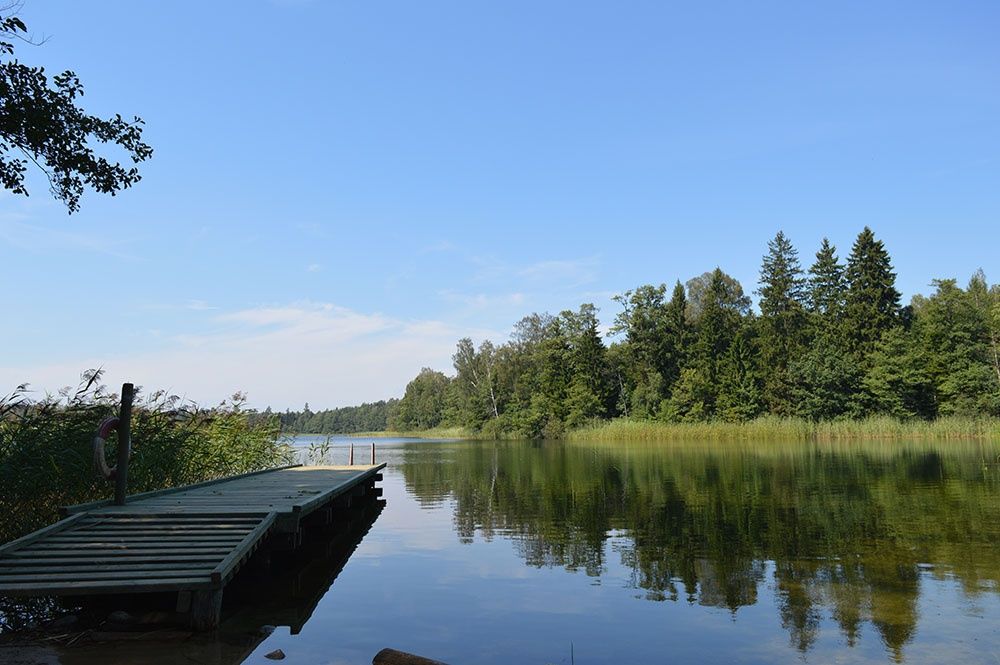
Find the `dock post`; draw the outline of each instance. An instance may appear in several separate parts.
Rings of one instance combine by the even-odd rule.
[[[349,466],[353,466],[354,464],[354,448],[353,441],[350,446],[349,459]]]
[[[213,630],[218,628],[221,621],[221,610],[223,589],[214,589],[197,590],[192,593],[190,612],[191,625],[194,630],[200,631]]]
[[[371,444],[371,458],[370,462],[371,466],[376,464],[375,457],[375,444],[373,441]]]
[[[134,390],[133,383],[124,383],[122,387],[120,413],[119,411],[117,464],[115,474],[115,491],[114,504],[121,506],[126,504],[128,469],[131,443],[130,436],[130,423]]]

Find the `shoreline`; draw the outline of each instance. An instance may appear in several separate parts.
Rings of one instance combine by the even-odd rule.
[[[798,418],[761,417],[747,422],[708,421],[704,422],[676,423],[620,418],[599,422],[569,431],[561,439],[572,441],[624,441],[667,442],[679,440],[704,441],[742,441],[765,440],[805,441],[870,440],[894,441],[917,440],[1000,440],[1000,418],[945,417],[930,421],[915,420],[905,421],[887,417],[815,422]],[[465,440],[484,439],[521,439],[513,431],[498,437],[487,437],[463,427],[451,427],[412,431],[359,432],[339,435],[354,438],[400,438]]]

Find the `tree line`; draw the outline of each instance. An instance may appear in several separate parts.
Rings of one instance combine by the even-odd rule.
[[[454,375],[425,368],[407,385],[403,399],[386,407],[388,429],[413,430],[441,426],[462,426],[490,435],[510,434],[531,437],[556,437],[567,429],[614,417],[679,422],[716,420],[744,421],[766,415],[804,418],[816,421],[886,415],[902,419],[1000,416],[1000,285],[990,285],[979,269],[963,289],[955,279],[936,279],[930,296],[917,295],[903,307],[890,254],[867,226],[857,237],[845,263],[825,238],[809,268],[803,268],[793,243],[780,231],[769,243],[760,268],[756,311],[740,283],[718,268],[682,283],[639,286],[614,297],[620,308],[610,332],[615,341],[606,344],[592,303],[554,315],[534,313],[519,320],[506,344],[460,339],[453,357]]]
[[[353,406],[334,408],[313,412],[307,402],[301,411],[288,410],[275,414],[269,407],[260,414],[263,418],[278,417],[283,432],[336,434],[379,431],[386,430],[390,411],[395,407],[399,400],[391,399]]]

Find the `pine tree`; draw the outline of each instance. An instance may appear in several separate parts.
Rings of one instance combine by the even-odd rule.
[[[870,228],[865,227],[854,243],[845,274],[848,287],[846,295],[843,328],[848,347],[862,367],[869,367],[869,358],[884,333],[900,324],[900,294],[895,287],[895,274],[892,269],[891,261],[882,241],[877,240]]]
[[[801,353],[805,345],[806,315],[804,306],[805,294],[805,283],[796,250],[780,230],[773,240],[768,243],[768,253],[763,259],[760,275],[760,287],[757,292],[761,296],[760,339],[762,369],[764,376],[764,398],[771,412],[778,415],[790,415],[794,411],[792,383],[788,373],[789,363]]]

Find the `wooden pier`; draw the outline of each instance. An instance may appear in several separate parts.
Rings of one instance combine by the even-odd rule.
[[[192,626],[199,630],[218,627],[224,586],[263,543],[292,550],[300,544],[304,525],[331,525],[338,509],[349,506],[353,498],[382,492],[373,486],[385,464],[353,466],[292,466],[131,496],[123,506],[109,500],[64,508],[66,519],[0,547],[0,595],[45,596],[107,595],[176,592],[178,612],[189,612]]]

